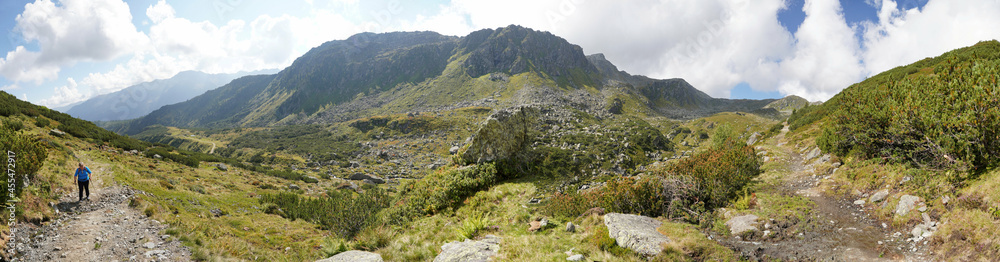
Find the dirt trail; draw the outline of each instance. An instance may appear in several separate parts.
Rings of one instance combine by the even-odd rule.
[[[784,183],[779,189],[782,193],[799,195],[807,198],[814,203],[812,211],[804,221],[799,221],[792,227],[797,227],[800,233],[790,236],[753,241],[727,239],[722,242],[749,257],[762,260],[778,259],[794,261],[929,261],[924,242],[915,243],[906,240],[908,234],[904,232],[896,232],[890,227],[870,217],[862,207],[854,204],[850,200],[828,194],[821,186],[822,181],[830,177],[828,173],[817,174],[813,166],[816,160],[809,159],[798,150],[790,145],[785,145],[785,135],[788,131],[787,126],[770,142],[779,143],[778,148],[787,153],[786,159],[777,159],[785,162],[788,173],[783,178]],[[762,226],[769,221],[761,221]]]
[[[132,208],[128,207],[129,199],[135,195],[143,195],[144,193],[114,183],[107,164],[91,161],[85,158],[84,163],[88,164],[94,174],[90,187],[90,200],[78,201],[76,190],[63,196],[56,205],[58,218],[40,227],[25,223],[18,225],[18,232],[31,232],[17,237],[15,246],[18,254],[14,261],[190,261],[190,251],[170,236],[160,235],[165,226]]]

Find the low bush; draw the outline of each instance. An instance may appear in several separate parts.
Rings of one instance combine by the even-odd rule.
[[[832,108],[831,124],[817,141],[824,150],[842,156],[855,151],[860,158],[879,159],[895,163],[911,163],[921,168],[941,169],[946,168],[964,170],[971,168],[982,170],[1000,161],[1000,91],[996,83],[1000,76],[1000,42],[993,40],[949,52],[937,57],[887,71],[848,88],[826,103]]]
[[[0,201],[6,204],[12,194],[15,198],[20,197],[24,188],[16,185],[23,185],[23,181],[32,179],[42,166],[49,154],[41,141],[16,132],[10,129],[0,128],[0,148],[7,159],[13,159],[14,163],[5,163],[7,175],[12,175],[15,183],[0,183]],[[15,185],[13,189],[9,188],[11,184]],[[13,164],[12,168],[9,164]],[[13,170],[13,174],[9,173]]]
[[[389,223],[400,224],[405,223],[415,216],[432,215],[447,209],[454,209],[466,198],[497,183],[501,178],[494,163],[485,163],[458,169],[447,170],[434,173],[414,182],[403,184],[399,193],[400,197],[398,204],[392,207],[385,216]]]
[[[683,159],[664,169],[652,170],[648,173],[655,175],[644,179],[622,178],[609,181],[602,187],[584,192],[570,191],[556,194],[548,200],[543,209],[551,215],[570,217],[578,216],[592,207],[600,207],[609,212],[640,214],[650,216],[680,217],[693,222],[700,222],[702,212],[719,207],[723,207],[743,194],[749,194],[745,189],[761,172],[761,161],[753,148],[742,143],[732,128],[724,125],[717,128],[712,138],[712,147],[688,158]]]
[[[602,188],[581,192],[572,191],[563,193],[557,193],[547,201],[543,208],[550,215],[566,217],[575,217],[594,207],[604,208],[608,212],[639,214],[650,216],[658,216],[664,214],[665,202],[671,199],[664,196],[661,183],[659,178],[636,179],[628,177],[608,181]]]
[[[22,122],[15,119],[8,118],[4,118],[2,121],[2,126],[0,126],[0,128],[6,129],[12,131],[19,131],[23,129],[24,128],[24,124]]]
[[[310,198],[291,193],[266,194],[261,197],[260,202],[266,206],[265,211],[272,214],[278,214],[291,220],[302,219],[319,225],[346,239],[352,239],[364,230],[379,224],[377,213],[390,205],[390,199],[384,190],[373,188],[361,193],[330,191],[327,197],[319,198]]]

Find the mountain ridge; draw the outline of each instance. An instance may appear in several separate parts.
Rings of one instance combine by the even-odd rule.
[[[620,71],[600,54],[586,56],[582,48],[548,32],[512,25],[507,27],[480,30],[463,37],[446,36],[431,32],[360,33],[344,40],[330,41],[314,48],[274,75],[270,82],[254,81],[234,81],[228,84],[227,109],[211,101],[196,99],[157,110],[142,118],[131,121],[105,124],[107,128],[126,134],[138,134],[144,127],[157,124],[184,127],[244,127],[341,121],[374,115],[445,109],[460,105],[499,108],[535,103],[568,105],[591,113],[604,110],[609,103],[627,103],[638,111],[680,119],[688,119],[726,111],[753,111],[774,100],[735,100],[712,98],[681,79],[653,79]],[[219,112],[237,113],[224,118]]]

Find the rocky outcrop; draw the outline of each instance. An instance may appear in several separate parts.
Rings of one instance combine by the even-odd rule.
[[[638,253],[648,256],[654,256],[662,251],[662,244],[670,242],[668,237],[660,233],[657,229],[663,223],[653,218],[637,215],[614,213],[609,213],[604,216],[604,221],[609,231],[609,236],[614,239],[618,245],[632,250]]]
[[[385,183],[384,179],[378,177],[373,175],[360,173],[356,173],[351,175],[347,178],[350,180],[355,180],[362,181],[374,184],[383,184]]]
[[[529,133],[534,126],[540,110],[529,106],[522,106],[498,111],[489,117],[474,136],[467,150],[461,156],[466,163],[480,163],[509,158],[524,150],[530,140]]]
[[[315,261],[318,262],[379,262],[383,261],[381,255],[374,253],[362,251],[354,250],[343,252],[328,258]]]
[[[467,239],[462,242],[451,242],[442,246],[442,251],[434,260],[434,262],[481,262],[490,261],[492,257],[496,255],[499,249],[500,237],[492,235],[487,235],[481,240],[476,241]]]

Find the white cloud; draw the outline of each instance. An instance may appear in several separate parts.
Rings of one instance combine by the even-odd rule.
[[[6,85],[2,87],[0,87],[0,90],[6,91],[10,91],[19,89],[20,87],[16,84],[9,84],[11,85]]]
[[[219,26],[207,21],[196,22],[175,16],[174,9],[163,0],[147,9],[147,15],[154,23],[150,28],[149,38],[152,48],[138,51],[127,63],[118,65],[110,71],[101,73],[91,73],[80,84],[94,88],[97,94],[113,92],[138,83],[170,77],[181,71],[194,70],[210,73],[231,73],[284,67],[290,64],[298,55],[324,42],[336,39],[342,39],[359,32],[358,27],[338,14],[323,10],[313,11],[310,16],[301,18],[288,16],[272,17],[265,14],[248,23],[242,20],[231,20],[227,24]]]
[[[1000,38],[1000,2],[993,0],[969,0],[957,1],[931,0],[920,10],[914,8],[900,12],[895,10],[897,5],[896,1],[884,0],[879,24],[866,24],[864,44],[867,50],[864,55],[865,64],[869,72],[876,74],[895,67],[915,62],[926,57],[938,56],[947,51],[975,44],[980,41],[991,40]]]
[[[154,23],[158,23],[169,18],[173,18],[176,12],[172,6],[166,4],[165,0],[159,0],[156,4],[151,6],[146,9],[146,14],[149,19]]]
[[[60,68],[78,61],[101,61],[129,54],[127,61],[106,72],[95,72],[60,89],[48,102],[68,101],[80,95],[108,93],[141,82],[170,77],[180,71],[191,70],[219,73],[284,67],[311,48],[329,40],[342,39],[363,31],[435,31],[443,34],[463,36],[474,30],[516,24],[553,33],[583,47],[588,54],[602,52],[621,69],[656,78],[685,78],[696,87],[715,97],[728,97],[731,87],[745,81],[757,90],[799,95],[814,100],[826,100],[843,88],[871,74],[981,41],[1000,37],[1000,2],[994,0],[930,1],[923,9],[898,10],[898,6],[912,6],[913,1],[866,0],[869,5],[879,7],[879,21],[852,28],[846,23],[837,0],[808,0],[804,7],[807,17],[794,35],[777,21],[777,13],[786,8],[784,0],[659,0],[615,1],[557,0],[512,0],[501,4],[471,0],[453,0],[429,15],[394,9],[390,3],[377,10],[364,10],[357,0],[316,0],[308,14],[301,17],[263,15],[249,20],[232,20],[223,25],[177,17],[177,10],[162,0],[144,9],[151,25],[147,35],[134,29],[127,5],[119,0],[66,0],[58,7],[49,0],[35,0],[17,20],[19,32],[28,40],[39,42],[39,52],[17,47],[0,60],[0,74],[13,82],[40,81],[59,78]],[[856,30],[864,30],[863,38],[858,40]]]
[[[23,13],[17,16],[15,30],[19,32],[26,42],[38,42],[39,51],[31,51],[19,46],[13,51],[7,53],[6,59],[0,59],[0,73],[7,79],[18,82],[29,81],[40,83],[45,80],[57,78],[60,67],[80,61],[106,61],[131,52],[148,41],[143,33],[138,32],[132,22],[127,4],[117,0],[62,0],[58,6],[50,0],[37,0],[26,5]]]
[[[861,51],[853,29],[849,28],[842,14],[842,9],[838,0],[807,0],[803,8],[806,17],[795,36],[797,42],[794,55],[781,63],[779,90],[784,94],[795,94],[810,100],[825,100],[834,95],[844,88],[863,79],[865,75],[860,59]]]
[[[55,95],[47,99],[40,100],[41,104],[50,108],[65,106],[77,102],[82,101],[88,97],[78,89],[78,83],[72,78],[67,78],[67,85],[55,88]]]

